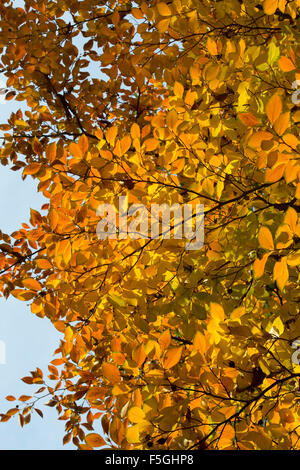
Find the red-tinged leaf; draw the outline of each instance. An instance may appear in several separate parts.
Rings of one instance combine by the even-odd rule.
[[[33,382],[33,378],[28,376],[27,377],[23,377],[21,380],[26,383],[28,384],[32,384]]]
[[[32,399],[32,396],[22,395],[21,395],[18,400],[24,402],[28,401],[28,400]]]
[[[72,433],[67,433],[63,438],[63,445],[65,445],[70,442],[72,435]]]
[[[11,416],[7,415],[3,415],[1,418],[1,422],[6,422],[10,420],[11,418]]]
[[[91,433],[85,436],[85,440],[88,446],[93,447],[91,448],[98,447],[102,447],[107,444],[105,442],[105,441],[99,434],[95,433]]]
[[[7,395],[9,396],[6,396],[6,400],[10,401],[14,401],[17,399],[13,396],[11,395]]]
[[[34,408],[35,412],[42,418],[43,418],[43,414],[41,410],[36,408]]]
[[[258,125],[259,123],[256,117],[251,113],[240,113],[238,116],[246,126],[248,126],[253,127]]]
[[[21,427],[23,427],[25,423],[25,419],[23,415],[21,414],[19,414],[19,422]]]
[[[8,416],[12,416],[19,412],[20,411],[19,408],[13,408],[9,410],[6,412],[7,417]]]

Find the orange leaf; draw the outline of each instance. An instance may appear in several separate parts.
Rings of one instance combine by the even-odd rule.
[[[161,16],[170,16],[172,13],[169,7],[166,3],[162,2],[159,2],[157,5],[157,7],[158,11]]]
[[[265,14],[270,15],[274,14],[278,6],[278,0],[265,0],[263,6]]]
[[[274,129],[278,135],[282,136],[288,127],[289,127],[290,123],[290,113],[288,112],[281,114],[274,124]]]
[[[175,95],[176,96],[180,98],[182,98],[184,92],[184,88],[182,84],[176,81],[175,81],[173,90]]]
[[[268,182],[273,183],[280,180],[282,177],[286,168],[286,163],[282,163],[284,164],[280,164],[274,168],[269,168],[266,170],[265,177],[265,181]]]
[[[283,140],[286,144],[294,149],[299,145],[299,141],[297,137],[293,134],[287,134],[283,136]]]
[[[46,149],[46,158],[51,162],[55,161],[57,149],[56,146],[56,142],[49,144]]]
[[[264,272],[266,262],[269,256],[269,253],[265,253],[261,259],[259,259],[257,258],[254,263],[253,266],[255,277],[258,278],[262,276]]]
[[[280,68],[283,72],[287,72],[291,71],[295,69],[295,65],[293,63],[289,58],[285,57],[281,57],[278,62]]]
[[[22,284],[25,285],[23,286],[29,289],[38,291],[42,290],[42,285],[36,280],[32,278],[27,278],[22,280]]]
[[[82,151],[79,145],[75,143],[71,143],[69,146],[69,150],[73,156],[77,158],[81,158],[82,156]]]
[[[119,383],[121,379],[120,373],[118,368],[116,365],[109,363],[104,363],[102,367],[102,372],[105,378],[106,378],[113,384]]]
[[[24,301],[31,300],[36,294],[36,292],[19,289],[15,289],[11,291],[11,294],[18,299]]]
[[[274,248],[273,238],[271,233],[269,229],[266,227],[261,227],[258,236],[258,240],[261,247],[268,250],[273,250]]]
[[[85,436],[85,440],[88,446],[93,447],[101,447],[107,444],[105,442],[104,440],[99,434],[95,433],[91,433]]]
[[[237,116],[242,120],[242,121],[244,124],[251,127],[256,126],[259,124],[257,118],[251,113],[242,113]]]
[[[83,155],[87,152],[89,145],[88,138],[83,134],[84,135],[80,136],[78,143],[78,145]]]
[[[162,351],[163,351],[168,348],[169,344],[170,346],[171,338],[170,332],[171,331],[167,330],[163,332],[158,341]]]
[[[273,280],[277,282],[278,287],[282,290],[286,284],[289,278],[289,273],[288,271],[286,257],[285,257],[280,260],[280,261],[275,263],[273,271]]]
[[[7,397],[6,395],[6,400],[10,401],[14,401],[17,399],[13,396],[9,395]]]
[[[132,139],[140,139],[140,128],[138,124],[134,123],[131,127],[131,135]]]
[[[169,369],[175,366],[179,361],[181,357],[182,351],[182,345],[181,347],[173,348],[167,351],[163,362],[163,366],[165,369]]]
[[[145,360],[146,356],[143,343],[141,345],[134,349],[132,353],[132,358],[140,368],[141,364],[142,365]]]
[[[266,113],[271,124],[275,124],[274,123],[279,117],[281,113],[282,109],[282,103],[280,97],[276,94],[271,97],[266,106]]]
[[[298,218],[297,212],[293,208],[289,207],[288,209],[284,219],[284,223],[289,225],[289,226],[294,233],[295,233],[297,224]]]

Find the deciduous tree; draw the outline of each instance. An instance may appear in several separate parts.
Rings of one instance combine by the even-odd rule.
[[[292,359],[300,332],[299,298],[300,234],[300,147],[298,137],[300,114],[297,95],[299,72],[299,0],[181,0],[163,1],[25,0],[24,8],[13,7],[13,2],[2,1],[0,8],[0,48],[1,70],[7,78],[7,100],[14,99],[26,105],[2,125],[1,163],[36,181],[38,189],[48,201],[40,212],[32,209],[29,221],[10,235],[2,234],[0,290],[5,298],[11,295],[30,304],[32,314],[49,319],[64,336],[49,367],[49,375],[45,377],[39,368],[23,379],[33,390],[20,398],[20,404],[1,414],[3,422],[18,414],[22,426],[30,421],[31,412],[39,411],[45,394],[66,425],[65,443],[71,440],[80,449],[108,446],[124,449],[300,449],[299,391],[300,367]],[[97,207],[102,203],[117,204],[118,196],[128,196],[128,203],[205,204],[205,238],[203,249],[186,251],[186,239],[97,239]]]

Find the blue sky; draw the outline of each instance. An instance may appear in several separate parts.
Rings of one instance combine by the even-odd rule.
[[[22,394],[31,395],[37,388],[24,384],[20,379],[29,374],[30,370],[40,367],[47,376],[47,366],[52,359],[53,352],[58,347],[60,334],[52,325],[48,319],[40,319],[31,313],[29,305],[14,298],[5,299],[0,297],[0,339],[5,345],[6,353],[5,364],[0,364],[0,413],[14,406],[12,402],[5,400],[6,395],[13,395],[18,397]],[[62,439],[64,432],[64,421],[57,421],[57,414],[55,409],[43,406],[44,419],[40,418],[35,412],[32,416],[31,422],[22,429],[19,424],[17,416],[12,417],[8,423],[0,423],[0,450],[27,450],[74,448],[71,444],[63,446]],[[0,230],[9,234],[19,228],[22,222],[28,222],[31,208],[39,210],[45,200],[42,195],[37,192],[36,183],[29,178],[22,182],[21,172],[13,172],[7,167],[0,165]],[[5,123],[11,112],[23,107],[21,102],[8,101],[4,103],[0,101],[0,123]],[[22,1],[14,1],[15,6],[22,6]],[[0,75],[0,80],[5,81],[5,77]]]

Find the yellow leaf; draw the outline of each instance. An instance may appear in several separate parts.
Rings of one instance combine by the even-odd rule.
[[[181,357],[183,347],[177,347],[177,348],[173,348],[167,351],[166,355],[165,355],[163,363],[163,367],[166,369],[169,369],[175,366],[179,361]]]
[[[119,370],[116,365],[109,363],[104,363],[102,367],[102,372],[105,378],[106,378],[113,384],[119,383],[121,379],[120,373]]]
[[[126,438],[129,443],[138,443],[140,439],[139,436],[139,426],[137,425],[135,425],[128,428],[127,427],[126,434]]]
[[[138,423],[142,422],[145,418],[145,414],[143,410],[140,408],[135,406],[135,407],[130,408],[128,412],[128,416],[129,420],[133,423]]]
[[[172,130],[174,129],[178,120],[178,116],[176,111],[173,108],[172,110],[168,112],[166,119],[167,126]]]
[[[273,323],[272,327],[276,328],[277,331],[279,336],[281,336],[284,331],[284,325],[280,317],[277,317],[275,321]]]
[[[224,316],[225,318],[223,307],[219,304],[215,303],[211,302],[213,303],[210,303],[210,313],[211,317],[219,321],[219,322],[224,320]]]
[[[274,123],[279,117],[281,113],[282,109],[282,103],[280,97],[276,94],[271,97],[266,106],[266,113],[269,120],[271,124],[275,124]]]
[[[98,434],[94,433],[91,433],[85,436],[85,440],[88,446],[93,447],[101,447],[105,445],[107,445],[106,444],[103,438]]]
[[[273,238],[271,233],[269,229],[266,227],[261,227],[258,236],[258,240],[261,247],[264,248],[268,250],[273,250],[274,248]]]

